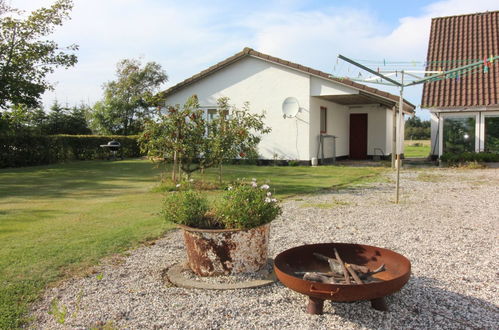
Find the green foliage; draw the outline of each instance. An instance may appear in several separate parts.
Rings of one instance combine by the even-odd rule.
[[[445,153],[441,155],[440,160],[449,164],[450,165],[458,165],[463,163],[478,162],[499,162],[499,154],[497,153],[479,152],[481,153],[469,152],[465,152],[457,154],[453,153]]]
[[[406,120],[405,125],[405,139],[410,140],[426,140],[431,138],[431,121],[427,120],[422,121],[419,117],[415,116]]]
[[[41,165],[73,160],[81,160],[102,159],[108,156],[108,151],[98,147],[103,144],[107,144],[110,140],[115,140],[121,143],[121,147],[119,153],[126,157],[139,157],[140,151],[136,137],[112,136],[72,135],[28,135],[21,134],[10,136],[0,136],[0,168]]]
[[[0,17],[0,109],[12,105],[24,104],[30,107],[38,107],[40,96],[53,86],[44,78],[58,67],[68,68],[77,64],[77,57],[72,52],[79,48],[75,45],[69,45],[63,50],[53,41],[43,39],[52,33],[57,26],[61,26],[64,20],[68,19],[73,5],[72,0],[57,0],[51,7],[35,10],[25,19],[17,18],[20,11],[2,6],[4,11]]]
[[[198,98],[194,95],[188,99],[181,109],[179,105],[168,107],[166,114],[159,114],[158,119],[148,121],[143,132],[140,137],[141,148],[151,157],[160,158],[180,163],[183,171],[189,174],[195,171],[219,165],[228,160],[239,158],[244,158],[255,155],[257,146],[261,139],[260,135],[270,132],[270,129],[263,124],[264,114],[251,114],[247,103],[240,109],[229,105],[229,98],[222,98],[218,100],[217,115],[209,119],[205,118],[204,111],[199,109]]]
[[[60,324],[64,324],[66,320],[67,312],[67,307],[64,305],[59,306],[59,302],[57,298],[54,298],[51,302],[50,309],[48,313],[52,315],[56,321],[56,322]]]
[[[450,165],[457,165],[461,163],[478,162],[482,163],[499,162],[499,154],[495,153],[487,152],[465,152],[457,154],[448,152],[440,156],[440,160]]]
[[[174,106],[169,106],[165,115],[159,112],[157,120],[150,120],[146,122],[145,128],[139,138],[142,151],[146,152],[149,157],[167,160],[173,160],[174,164],[172,171],[172,181],[177,182],[177,165],[179,161],[183,170],[189,174],[199,168],[200,164],[192,166],[203,152],[205,142],[206,122],[203,116],[203,111],[199,109],[199,104],[196,96],[192,96],[187,101],[182,108],[178,105]]]
[[[104,98],[100,101],[96,103],[90,115],[92,129],[97,132],[103,134],[112,134],[131,135],[138,134],[142,129],[145,120],[151,118],[154,107],[159,106],[159,97],[157,93],[161,85],[167,81],[167,76],[161,65],[155,62],[148,62],[143,66],[140,60],[132,59],[123,59],[117,65],[117,80],[108,82],[104,86]]]
[[[233,187],[229,187],[223,194],[220,200],[216,202],[214,207],[209,208],[207,199],[198,192],[191,190],[182,190],[170,193],[166,196],[164,204],[163,213],[166,220],[196,228],[215,229],[223,228],[226,229],[247,229],[256,227],[271,222],[281,213],[281,209],[275,198],[273,198],[268,185],[258,186],[254,180],[251,185],[243,184],[238,184]]]
[[[41,135],[50,134],[48,135],[59,134],[91,134],[91,131],[87,124],[86,116],[88,112],[88,107],[83,104],[70,108],[61,106],[56,100],[50,108],[51,112],[47,115],[42,108],[37,108],[33,109],[23,105],[14,105],[7,111],[0,112],[0,135],[24,135],[28,134]]]
[[[89,111],[89,108],[83,104],[71,108],[63,107],[56,101],[54,101],[50,109],[51,110],[46,119],[42,124],[41,130],[45,134],[53,135],[56,134],[66,134],[83,135],[92,133],[87,124],[86,116]]]
[[[21,105],[12,105],[9,111],[0,112],[0,135],[36,134],[44,134],[44,129],[43,127],[47,117],[43,109],[39,108],[32,109],[24,105],[20,104]]]
[[[239,229],[247,229],[256,227],[270,222],[276,218],[281,212],[281,208],[278,204],[276,199],[273,198],[268,185],[258,186],[254,180],[252,185],[237,185],[231,189],[227,190],[223,196],[221,202],[217,207],[216,212],[217,216],[226,228]]]
[[[170,221],[177,224],[200,228],[208,228],[212,227],[210,223],[210,218],[206,215],[209,209],[207,200],[198,192],[191,190],[183,190],[170,193],[165,197],[162,214],[166,221]]]
[[[217,116],[207,122],[206,148],[203,159],[205,167],[218,165],[225,161],[238,158],[245,158],[249,155],[256,153],[256,149],[261,139],[260,135],[269,133],[271,129],[264,125],[265,114],[251,114],[248,101],[240,109],[229,104],[229,97],[218,98],[218,102]]]

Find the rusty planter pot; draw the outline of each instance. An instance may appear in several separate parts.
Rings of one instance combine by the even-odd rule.
[[[182,225],[178,225],[183,231],[189,266],[194,273],[201,276],[231,275],[231,274],[255,272],[261,269],[267,262],[270,224],[266,224],[258,227],[246,230],[235,230],[231,229],[215,230],[194,228]]]

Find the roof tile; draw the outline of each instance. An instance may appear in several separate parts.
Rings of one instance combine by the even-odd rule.
[[[499,55],[499,11],[436,18],[432,20],[427,59],[427,70],[447,70],[472,63],[477,60]],[[489,66],[488,73],[485,73],[482,65],[458,79],[446,79],[425,84],[423,90],[422,107],[451,107],[499,105],[499,60]]]

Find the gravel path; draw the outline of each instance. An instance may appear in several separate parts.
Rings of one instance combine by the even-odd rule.
[[[169,329],[176,328],[215,329],[261,328],[292,329],[343,329],[398,328],[424,329],[499,328],[499,261],[498,231],[499,227],[499,169],[479,170],[426,169],[402,171],[401,204],[393,204],[393,177],[388,178],[387,182],[345,190],[295,198],[285,202],[283,215],[273,223],[271,235],[271,255],[274,256],[285,249],[302,244],[335,241],[367,244],[392,249],[408,257],[412,263],[412,275],[407,285],[399,292],[387,298],[391,312],[380,312],[372,309],[369,302],[341,303],[325,303],[324,315],[312,316],[305,313],[306,298],[277,283],[264,288],[227,291],[211,291],[170,287],[162,283],[162,271],[168,267],[185,259],[181,237],[178,231],[171,232],[151,245],[132,250],[120,263],[110,262],[102,266],[98,273],[84,278],[75,278],[47,291],[43,298],[33,306],[32,315],[35,328],[68,328],[85,329],[93,327],[136,329]],[[51,304],[57,303],[59,312],[67,309],[63,324],[56,322],[54,315],[49,314]]]

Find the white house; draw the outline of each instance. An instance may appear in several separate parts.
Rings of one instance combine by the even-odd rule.
[[[389,156],[392,152],[393,126],[393,110],[399,100],[397,96],[345,79],[334,78],[323,72],[261,53],[246,47],[240,52],[209,68],[177,84],[164,92],[167,105],[184,104],[187,99],[194,94],[198,96],[201,107],[209,113],[211,109],[216,109],[218,97],[229,97],[232,104],[240,107],[248,100],[252,112],[266,112],[266,124],[272,128],[272,132],[264,136],[259,146],[259,153],[262,159],[279,159],[309,161],[314,157],[321,158],[322,150],[319,146],[320,136],[336,136],[335,146],[331,137],[324,138],[324,158],[340,157],[356,159],[366,159],[375,156]],[[295,117],[284,117],[282,111],[284,99],[293,98],[299,103],[299,110]],[[414,111],[414,105],[404,101],[404,113],[409,114]]]

